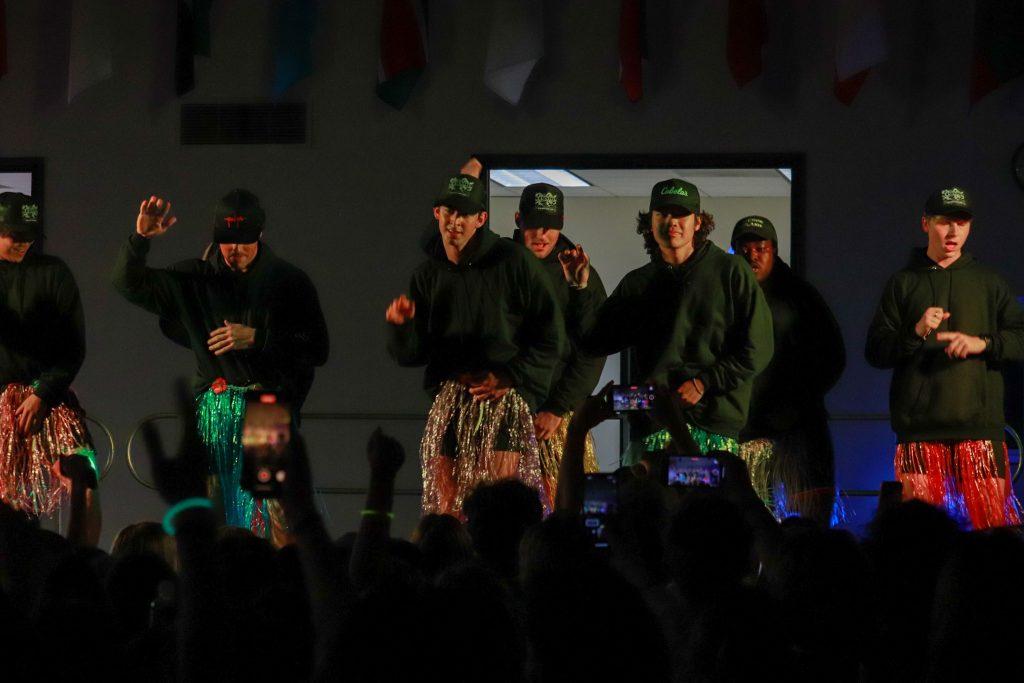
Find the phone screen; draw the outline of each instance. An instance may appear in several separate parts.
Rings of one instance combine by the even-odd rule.
[[[611,407],[614,412],[646,411],[653,408],[655,396],[655,387],[651,385],[614,385],[610,393]]]
[[[617,511],[618,503],[617,481],[613,473],[587,473],[585,478],[583,508],[582,513],[584,525],[591,537],[595,548],[607,548],[606,525],[607,517]]]
[[[670,456],[668,465],[667,485],[677,484],[688,487],[707,487],[716,488],[721,485],[722,473],[721,465],[718,459],[713,457],[706,457]]]
[[[278,396],[272,392],[257,391],[246,395],[246,411],[242,434],[243,462],[241,486],[258,498],[279,498],[286,475],[285,469],[291,434],[291,413],[289,405],[278,400]]]

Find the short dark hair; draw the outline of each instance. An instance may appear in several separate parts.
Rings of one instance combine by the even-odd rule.
[[[660,256],[659,246],[653,235],[651,217],[651,212],[640,211],[637,217],[636,232],[643,238],[645,250],[650,257]],[[695,251],[699,248],[708,240],[710,233],[715,229],[715,223],[713,215],[702,210],[698,215],[701,223],[701,229],[695,233],[693,241]]]

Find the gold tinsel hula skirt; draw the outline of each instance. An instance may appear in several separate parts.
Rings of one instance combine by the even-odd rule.
[[[39,431],[28,436],[17,434],[15,411],[32,392],[31,386],[11,383],[0,394],[0,500],[15,508],[27,511],[36,516],[52,514],[69,498],[71,482],[59,474],[59,457],[91,444],[85,421],[84,413],[72,395],[64,402],[50,408]]]
[[[562,420],[558,428],[551,438],[540,443],[541,464],[544,480],[544,493],[549,507],[554,510],[560,464],[564,453],[568,427],[573,415],[572,411],[562,414]],[[595,473],[599,471],[594,440],[589,431],[585,439],[584,454],[584,472],[589,473]]]
[[[422,508],[424,514],[443,513],[460,516],[464,500],[478,484],[506,478],[517,478],[539,492],[546,513],[550,512],[546,497],[540,494],[543,484],[539,450],[529,406],[514,389],[500,398],[488,401],[474,401],[466,386],[453,380],[443,383],[428,414],[420,449],[423,484]]]

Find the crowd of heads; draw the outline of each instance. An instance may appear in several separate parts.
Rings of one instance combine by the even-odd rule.
[[[891,681],[991,680],[1006,663],[1024,601],[1013,587],[1024,571],[1024,541],[1016,528],[965,533],[941,510],[917,501],[888,505],[869,523],[864,539],[796,517],[778,523],[753,509],[741,462],[722,453],[730,484],[719,489],[668,487],[636,467],[617,471],[618,511],[608,519],[607,548],[598,548],[576,510],[559,510],[544,519],[537,492],[514,479],[480,485],[466,500],[463,517],[425,515],[407,541],[384,534],[372,548],[367,525],[319,548],[303,536],[309,522],[285,500],[299,542],[278,548],[238,527],[213,530],[206,553],[197,552],[192,530],[170,537],[156,521],[138,522],[119,531],[109,551],[73,544],[9,507],[0,508],[0,640],[5,645],[5,680],[61,680],[106,676],[108,680],[177,680],[190,678],[180,659],[186,650],[223,679],[396,681],[425,676],[464,681]],[[367,556],[375,555],[372,571],[365,571]]]

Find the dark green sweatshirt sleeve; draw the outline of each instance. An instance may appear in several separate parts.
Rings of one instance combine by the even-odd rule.
[[[315,286],[305,273],[297,272],[290,279],[287,286],[289,294],[289,305],[282,307],[279,318],[273,322],[274,327],[257,329],[255,347],[267,355],[286,359],[296,364],[318,367],[326,363],[329,352],[329,336]]]
[[[730,279],[731,297],[734,310],[734,321],[729,333],[728,350],[719,356],[716,362],[697,376],[705,384],[705,392],[728,393],[749,381],[767,367],[774,353],[774,338],[771,313],[760,286],[752,270],[745,266],[733,268]]]
[[[119,252],[112,276],[112,284],[128,301],[146,310],[166,318],[174,317],[177,312],[176,297],[177,283],[172,273],[166,270],[147,267],[146,260],[150,247],[150,240],[133,232]]]
[[[923,341],[914,331],[916,320],[911,321],[903,320],[900,305],[901,296],[898,276],[893,276],[886,285],[873,320],[869,328],[865,350],[865,356],[869,364],[880,369],[893,368],[903,359],[911,356],[921,348]]]
[[[547,275],[543,271],[538,261],[523,250],[518,271],[517,292],[523,297],[521,302],[523,312],[521,344],[518,354],[506,366],[513,385],[523,393],[535,397],[535,402],[529,402],[535,407],[546,397],[550,389],[554,372],[560,360],[567,354],[568,348],[563,317],[560,313]]]
[[[541,410],[560,415],[574,409],[593,392],[603,370],[607,356],[595,356],[583,353],[572,338],[573,351],[560,376],[556,378],[551,391]],[[589,296],[580,303],[581,307],[575,314],[592,318],[607,296],[603,283],[596,271],[592,269],[588,283]],[[577,333],[577,326],[569,322],[568,317],[573,312],[570,308],[566,316],[567,331],[571,338]]]
[[[1008,285],[1003,279],[999,278],[997,292],[997,329],[990,334],[992,341],[991,347],[986,351],[986,356],[995,361],[1019,361],[1024,360],[1024,311],[1014,297]]]
[[[591,356],[604,357],[622,351],[635,343],[634,332],[639,328],[644,309],[642,301],[634,293],[627,276],[606,299],[600,301],[600,294],[588,287],[582,290],[571,290],[568,317],[575,328],[571,330],[578,348]]]
[[[385,322],[388,339],[388,351],[391,356],[401,367],[412,367],[426,365],[429,359],[429,353],[427,332],[429,320],[429,309],[423,293],[424,288],[421,282],[421,275],[415,273],[410,281],[409,298],[415,304],[414,318],[400,326]]]
[[[79,290],[70,269],[61,268],[57,275],[55,303],[56,307],[56,324],[53,333],[61,342],[59,359],[50,367],[44,370],[35,381],[35,393],[50,407],[59,402],[78,373],[85,358],[85,340],[84,317]]]

